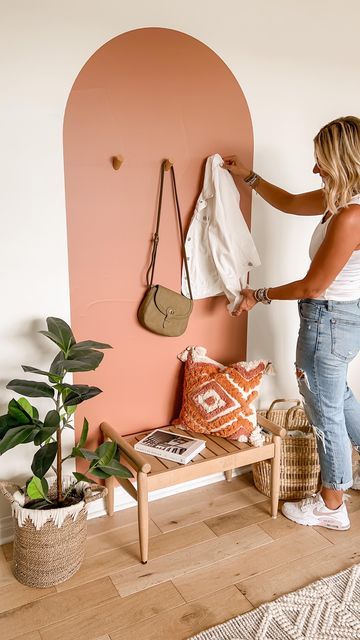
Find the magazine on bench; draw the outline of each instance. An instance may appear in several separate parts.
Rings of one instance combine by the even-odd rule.
[[[171,432],[164,429],[156,429],[147,435],[141,440],[134,445],[134,449],[140,452],[162,458],[172,460],[181,464],[186,464],[190,461],[200,452],[205,448],[206,444],[204,440],[192,438],[186,435]]]

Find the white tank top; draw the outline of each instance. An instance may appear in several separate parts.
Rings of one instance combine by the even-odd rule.
[[[360,249],[353,252],[348,261],[331,284],[317,299],[344,301],[355,300],[360,298]],[[309,249],[310,258],[312,261],[314,257],[325,237],[329,222],[335,214],[331,214],[325,222],[320,222],[315,229],[312,236]],[[360,194],[351,197],[349,204],[360,204]]]

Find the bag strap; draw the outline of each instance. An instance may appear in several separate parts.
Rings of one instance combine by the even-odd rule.
[[[153,283],[154,272],[156,259],[157,251],[159,240],[159,232],[161,212],[162,203],[163,195],[164,177],[165,171],[165,161],[163,161],[161,168],[159,197],[157,214],[156,227],[155,232],[153,236],[153,243],[151,259],[149,267],[146,274],[146,278],[147,286],[151,287]]]
[[[153,284],[154,273],[158,246],[160,238],[159,233],[163,197],[165,169],[167,161],[164,160],[161,167],[160,185],[158,206],[155,232],[153,238],[153,245],[151,259],[146,275],[147,286],[151,287]],[[177,189],[174,168],[171,164],[170,171],[176,212],[180,233],[182,251],[189,290],[190,299],[193,300],[190,278],[187,260],[181,216]]]

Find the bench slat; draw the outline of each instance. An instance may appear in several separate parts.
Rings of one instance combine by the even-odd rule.
[[[184,430],[172,425],[160,427],[171,432],[181,435],[187,434],[192,437],[204,440],[206,444],[206,448],[201,452],[191,461],[185,465],[178,463],[174,461],[147,454],[141,453],[144,458],[151,466],[151,476],[162,474],[180,468],[190,467],[210,460],[229,456],[231,454],[237,454],[254,448],[246,443],[236,441],[232,441],[213,435],[198,434],[198,433]],[[153,430],[151,429],[145,431],[124,437],[132,446]]]
[[[231,453],[235,453],[238,451],[238,447],[236,447],[234,443],[224,438],[222,438],[212,435],[207,435],[207,438],[216,444],[217,444],[223,448],[225,452]]]

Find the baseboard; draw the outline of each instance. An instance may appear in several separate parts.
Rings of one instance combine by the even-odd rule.
[[[225,476],[223,472],[218,473],[202,477],[197,479],[161,489],[155,491],[149,492],[149,502],[181,493],[222,481],[224,481]],[[136,501],[121,487],[116,487],[114,494],[114,512],[136,506]],[[105,503],[104,500],[97,500],[89,504],[88,517],[90,519],[106,515]],[[233,476],[243,475],[251,470],[251,465],[239,468],[233,471]]]
[[[149,493],[149,502],[181,493],[222,481],[224,480],[224,473],[218,473],[202,477],[198,479],[186,482],[170,487],[154,491]],[[136,502],[122,487],[118,486],[115,490],[114,501],[114,510],[119,511],[136,506]],[[11,515],[0,518],[0,545],[13,541],[13,524]],[[88,514],[88,518],[91,519],[106,515],[105,503],[104,500],[98,500],[89,504]],[[232,471],[234,476],[241,475],[251,470],[251,465]]]

